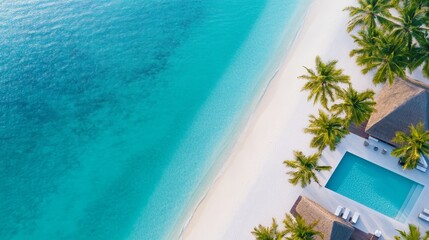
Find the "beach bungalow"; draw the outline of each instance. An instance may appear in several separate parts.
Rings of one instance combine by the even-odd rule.
[[[372,114],[365,127],[365,132],[371,137],[369,138],[376,141],[380,140],[395,147],[398,147],[396,143],[392,141],[398,131],[409,133],[409,128],[410,124],[417,125],[420,121],[423,125],[425,130],[429,130],[429,85],[413,79],[408,78],[406,79],[396,79],[392,85],[386,84],[380,92],[376,100],[376,111]],[[421,156],[417,169],[423,172],[426,172],[428,165],[425,156]]]
[[[429,129],[429,86],[419,81],[411,79],[404,80],[396,79],[392,85],[385,84],[383,88],[378,95],[375,106],[376,110],[371,116],[366,126],[365,130],[367,134],[374,138],[382,141],[396,147],[398,146],[392,141],[397,131],[409,133],[409,125],[412,124],[416,125],[420,122],[423,123],[425,130]]]
[[[348,222],[330,212],[315,202],[308,198],[304,196],[300,196],[295,203],[290,212],[295,216],[298,214],[302,216],[307,223],[311,223],[315,221],[319,221],[315,228],[318,231],[322,232],[325,240],[335,240],[342,239],[346,240],[351,239],[351,240],[372,239],[379,239],[371,234],[365,233],[355,228]],[[316,237],[316,239],[321,239],[320,237]]]

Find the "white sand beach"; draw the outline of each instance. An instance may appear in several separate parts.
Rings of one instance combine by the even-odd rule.
[[[271,82],[263,98],[252,115],[231,154],[203,201],[199,205],[182,234],[182,239],[190,240],[211,239],[253,239],[251,232],[253,228],[259,224],[270,225],[272,216],[280,221],[290,209],[302,190],[299,186],[294,186],[288,183],[287,170],[283,165],[284,159],[292,159],[294,150],[300,150],[307,154],[313,153],[317,150],[309,148],[310,136],[302,131],[308,124],[308,115],[317,112],[318,107],[307,101],[307,93],[300,91],[305,81],[296,78],[305,73],[303,66],[313,68],[316,55],[320,55],[324,61],[338,59],[337,66],[343,69],[345,74],[350,75],[354,89],[361,90],[370,88],[378,91],[382,86],[375,88],[371,81],[371,75],[362,75],[354,59],[349,58],[349,52],[354,46],[353,40],[346,31],[348,13],[343,11],[345,7],[356,4],[356,0],[314,0],[307,13],[305,21],[299,34],[275,79]]]

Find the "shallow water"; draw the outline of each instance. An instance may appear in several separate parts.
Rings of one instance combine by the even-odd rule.
[[[241,112],[260,89],[263,73],[268,71],[267,65],[281,42],[283,30],[298,6],[298,1],[262,0],[191,0],[187,1],[145,0],[128,1],[116,0],[84,1],[73,0],[55,1],[39,0],[25,1],[8,0],[0,2],[0,213],[0,239],[161,239],[174,223],[214,161],[210,156],[220,148],[220,144],[233,131]],[[259,38],[249,42],[249,36],[255,36],[255,27]]]

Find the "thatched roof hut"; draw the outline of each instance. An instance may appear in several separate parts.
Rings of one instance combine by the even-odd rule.
[[[409,125],[423,122],[425,129],[429,129],[429,113],[428,109],[429,105],[429,87],[423,83],[415,80],[409,79],[406,80],[396,79],[392,85],[386,84],[377,96],[376,103],[376,111],[371,116],[368,122],[365,130],[370,135],[394,146],[397,146],[392,141],[397,131],[409,132]]]
[[[354,230],[353,226],[349,223],[331,213],[313,201],[304,196],[303,195],[293,210],[295,212],[303,217],[307,223],[311,223],[315,221],[319,221],[315,229],[323,233],[325,240],[336,240],[340,239],[345,240],[350,239],[351,236]],[[321,239],[319,236],[315,239]]]

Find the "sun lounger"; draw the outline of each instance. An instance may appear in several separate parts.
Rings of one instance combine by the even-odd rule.
[[[345,208],[344,212],[342,216],[343,219],[348,220],[349,215],[350,213],[350,209],[349,208]]]
[[[424,207],[423,213],[427,215],[429,215],[429,209],[425,208]]]
[[[427,168],[425,168],[419,165],[417,165],[416,169],[422,172],[426,172],[427,170]]]
[[[350,222],[354,224],[358,221],[360,215],[359,212],[355,212],[353,215],[353,216]]]
[[[334,214],[336,215],[334,216],[340,216],[341,213],[343,209],[344,208],[340,205],[339,205],[336,210]]]
[[[419,218],[425,221],[429,222],[429,216],[426,215],[422,213],[420,213],[419,216]]]

